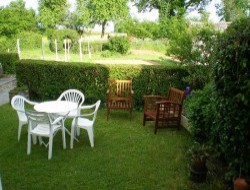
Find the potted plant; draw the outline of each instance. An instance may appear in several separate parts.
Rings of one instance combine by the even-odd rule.
[[[195,142],[190,148],[188,151],[188,153],[190,156],[190,179],[195,182],[203,182],[206,180],[207,172],[208,171],[207,168],[206,164],[209,154],[209,149],[206,145]]]

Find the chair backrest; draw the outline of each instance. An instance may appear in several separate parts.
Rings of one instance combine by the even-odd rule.
[[[48,113],[41,112],[37,112],[32,110],[25,110],[25,113],[28,119],[29,124],[29,128],[31,129],[30,127],[36,126],[38,124],[46,124],[51,125],[52,121],[48,114]]]
[[[168,92],[168,96],[167,96],[169,101],[172,101],[181,105],[183,104],[183,101],[185,97],[185,92],[176,88],[172,87],[171,86]]]
[[[96,120],[97,112],[101,102],[99,99],[95,104],[95,108],[94,113],[93,122]]]
[[[109,82],[109,91],[111,98],[114,98],[119,100],[120,99],[125,99],[131,96],[132,86],[132,80],[118,80],[110,79]]]
[[[12,99],[11,102],[12,108],[16,110],[19,118],[24,117],[25,115],[25,103],[31,104],[31,102],[24,97],[19,95],[15,95]]]
[[[79,105],[77,106],[82,105],[82,103],[83,103],[85,99],[84,94],[80,91],[76,89],[70,89],[65,91],[59,96],[60,97],[56,100],[63,100],[71,102],[74,102],[78,104]]]

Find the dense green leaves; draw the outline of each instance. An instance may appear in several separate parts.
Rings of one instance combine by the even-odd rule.
[[[58,25],[62,24],[67,15],[67,11],[69,6],[67,3],[67,0],[39,0],[39,9],[38,7],[39,13],[39,20],[41,23],[43,28],[55,28],[57,24]]]
[[[249,11],[250,9],[249,4],[249,0],[222,0],[220,4],[217,5],[217,12],[224,20],[229,22],[242,17],[250,16]]]
[[[223,35],[219,38],[219,42],[216,51],[216,60],[214,70],[215,75],[214,79],[216,95],[216,117],[215,119],[218,130],[220,146],[218,146],[218,149],[225,158],[229,166],[228,169],[227,177],[231,177],[235,175],[239,175],[240,167],[243,173],[249,173],[250,167],[248,153],[249,155],[250,137],[250,114],[249,110],[250,106],[250,90],[249,86],[250,76],[250,51],[249,53],[250,45],[250,19],[248,18],[238,20],[230,25]]]
[[[134,96],[133,100],[135,108],[142,108],[143,100],[143,96],[147,94],[155,94],[166,95],[169,86],[174,86],[183,90],[185,85],[182,80],[187,74],[185,68],[181,67],[153,66],[131,65],[104,65],[80,63],[69,63],[50,61],[26,60],[21,60],[19,64],[17,64],[17,72],[16,74],[18,82],[28,86],[31,98],[43,100],[52,99],[56,99],[62,91],[71,88],[75,88],[81,90],[89,98],[86,100],[90,102],[100,98],[104,103],[109,78],[118,79],[132,79],[133,81]]]
[[[189,1],[181,0],[134,0],[132,1],[136,4],[140,11],[142,11],[148,9],[158,9],[159,11],[160,20],[163,19],[169,18],[173,16],[177,16],[180,17],[184,15],[188,8],[193,7],[204,8],[204,4],[205,6],[210,0],[187,0]]]
[[[116,21],[119,19],[123,18],[128,15],[128,8],[127,4],[128,0],[101,0],[103,1],[97,0],[90,0],[92,1],[86,0],[77,0],[77,10],[79,10],[79,14],[80,18],[79,17],[79,22],[82,22],[83,26],[89,23],[94,23],[101,24],[102,26],[102,37],[104,34],[106,25],[108,21]]]
[[[33,31],[37,30],[37,24],[35,12],[33,9],[27,10],[25,7],[25,2],[22,0],[17,0],[19,1],[14,1],[9,4],[9,6],[5,7],[6,8],[0,7],[0,35],[4,35],[10,37],[22,31],[29,30],[29,31]]]

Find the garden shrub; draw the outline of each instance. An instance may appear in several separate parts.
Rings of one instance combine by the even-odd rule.
[[[216,128],[214,133],[217,134],[217,138],[214,142],[218,150],[224,158],[228,166],[228,170],[226,176],[228,180],[231,180],[233,176],[239,176],[239,172],[241,168],[242,174],[246,173],[250,174],[249,158],[250,134],[250,110],[249,112],[250,104],[250,36],[250,18],[245,18],[233,22],[219,38],[217,47],[215,51],[215,57],[214,76],[216,105],[215,120]]]
[[[20,40],[20,46],[21,50],[24,49],[33,49],[37,48],[41,49],[42,45],[42,36],[41,34],[30,31],[24,31],[20,33],[18,33],[15,37],[15,38]]]
[[[182,19],[179,20],[173,19],[169,23],[170,30],[168,28],[169,42],[167,49],[167,54],[175,57],[180,60],[181,64],[187,65],[190,74],[188,76],[187,81],[191,82],[190,86],[195,86],[199,89],[202,89],[206,84],[212,80],[211,76],[212,70],[213,56],[211,56],[215,46],[217,33],[212,25],[207,22],[202,22],[201,24],[193,26],[189,24],[186,20]],[[198,64],[201,67],[197,67]]]
[[[0,56],[0,62],[2,65],[3,69],[3,73],[6,74],[15,74],[16,72],[16,64],[18,63],[19,59],[19,57],[17,53],[1,53]]]
[[[2,53],[5,52],[16,52],[17,48],[16,47],[17,40],[14,38],[4,36],[0,36],[0,50]]]
[[[214,93],[214,89],[212,84],[210,83],[211,84],[207,84],[203,90],[197,90],[192,92],[192,96],[187,98],[185,101],[188,101],[188,103],[185,103],[187,116],[189,120],[190,124],[190,130],[195,140],[201,143],[206,143],[211,140],[212,130],[213,123],[215,115],[215,106],[214,102],[215,102],[213,94]]]
[[[128,51],[130,47],[130,43],[127,37],[120,37],[116,36],[118,37],[112,37],[110,38],[108,43],[103,46],[104,51],[105,50],[109,50],[115,52],[121,53],[122,54],[126,54]]]

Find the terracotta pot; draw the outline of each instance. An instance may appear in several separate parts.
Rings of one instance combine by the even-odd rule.
[[[234,190],[250,190],[250,184],[249,186],[247,182],[246,179],[242,178],[236,178],[234,181]]]

